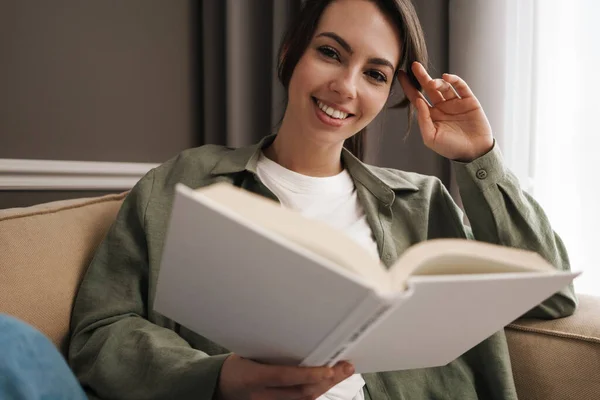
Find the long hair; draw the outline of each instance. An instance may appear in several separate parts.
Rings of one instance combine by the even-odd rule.
[[[392,20],[400,35],[401,45],[401,56],[398,68],[407,72],[410,81],[418,90],[422,90],[410,67],[415,60],[427,66],[428,62],[428,56],[423,31],[418,17],[411,0],[372,0],[382,12]],[[287,92],[294,69],[307,48],[314,35],[320,19],[324,11],[332,0],[305,0],[300,12],[290,25],[281,43],[278,54],[278,77]],[[363,129],[351,137],[345,140],[344,145],[352,154],[361,160],[364,160],[366,145],[366,128]],[[405,96],[394,108],[408,108],[409,124],[406,132],[410,130],[415,109]]]

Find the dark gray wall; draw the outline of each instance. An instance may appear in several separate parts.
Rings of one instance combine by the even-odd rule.
[[[192,115],[191,0],[55,0],[49,1],[27,0],[1,0],[0,9],[0,158],[149,162],[161,162],[195,143],[192,126]]]
[[[162,162],[186,148],[197,145],[193,117],[193,74],[194,0],[56,0],[48,1],[26,0],[1,0],[0,8],[0,158],[135,162]],[[28,205],[68,198],[100,195],[106,192],[72,191],[0,191],[0,208]]]

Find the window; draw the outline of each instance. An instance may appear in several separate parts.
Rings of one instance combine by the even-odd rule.
[[[545,210],[554,229],[564,241],[569,253],[572,269],[584,273],[574,281],[577,293],[600,295],[600,257],[596,257],[595,249],[600,247],[600,144],[600,78],[596,72],[600,64],[600,23],[596,20],[600,12],[600,2],[596,0],[512,0],[490,1],[454,0],[450,4],[450,72],[461,75],[471,87],[483,106],[508,166],[518,177],[524,190],[533,195]]]
[[[600,110],[600,78],[597,73],[600,62],[600,25],[597,20],[600,10],[600,2],[593,0],[578,0],[569,2],[558,0],[537,0],[534,5],[534,26],[532,82],[532,94],[529,100],[532,118],[530,172],[532,193],[546,211],[555,229],[563,239],[569,251],[572,268],[584,272],[575,282],[576,292],[600,295],[600,259],[595,252],[600,246]],[[527,106],[515,103],[514,107]]]

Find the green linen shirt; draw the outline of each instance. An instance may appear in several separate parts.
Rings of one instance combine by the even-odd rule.
[[[180,182],[194,189],[220,181],[227,181],[245,189],[278,200],[256,177],[256,163],[261,150],[271,142],[275,136],[268,136],[256,145],[235,149],[212,145],[186,150],[173,159],[152,170],[138,182],[124,201],[116,219],[97,251],[85,275],[76,298],[71,322],[72,334],[69,356],[70,365],[91,398],[120,399],[213,399],[220,371],[229,350],[200,336],[157,313],[152,309],[162,249],[176,183]],[[515,177],[503,164],[500,152],[496,146],[490,152],[467,164],[455,163],[457,180],[470,227],[463,225],[462,213],[438,178],[366,165],[344,149],[341,160],[353,179],[360,200],[377,243],[381,259],[389,267],[410,245],[429,239],[447,237],[467,238],[537,251],[558,269],[569,270],[569,263],[563,243],[553,231],[542,209],[529,195],[521,190]],[[366,398],[401,400],[408,399],[517,399],[505,335],[501,330],[446,366],[414,370],[364,374]],[[527,313],[527,316],[547,319],[568,316],[574,312],[577,302],[570,285]]]

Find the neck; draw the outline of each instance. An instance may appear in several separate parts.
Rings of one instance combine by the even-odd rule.
[[[291,124],[285,117],[276,137],[272,144],[264,150],[265,156],[286,168],[293,171],[304,175],[318,177],[334,176],[338,174],[342,171],[341,154],[343,142],[334,142],[332,143],[320,141],[313,135],[308,132],[303,132],[298,129],[294,130],[290,129],[292,125],[301,126],[301,124]]]

